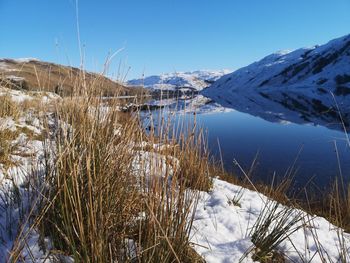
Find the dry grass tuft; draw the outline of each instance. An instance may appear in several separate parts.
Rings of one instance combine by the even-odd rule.
[[[329,196],[329,216],[334,224],[344,229],[350,233],[350,184],[346,185],[342,180],[335,180],[332,191]]]
[[[14,164],[9,155],[14,151],[15,147],[12,143],[18,136],[18,131],[13,131],[4,127],[0,129],[0,162],[6,168]],[[20,114],[20,110],[17,104],[11,100],[11,97],[7,95],[2,95],[4,96],[0,96],[0,118],[6,118],[17,119]]]
[[[47,167],[52,184],[48,193],[48,198],[53,201],[48,210],[46,219],[42,224],[45,234],[51,237],[56,248],[66,252],[79,262],[103,262],[115,259],[123,261],[128,257],[122,253],[125,241],[131,234],[129,224],[139,212],[140,195],[137,190],[137,183],[135,178],[130,176],[132,153],[129,149],[128,144],[132,136],[131,132],[134,128],[134,123],[120,131],[126,137],[116,136],[116,124],[118,124],[118,115],[116,111],[102,112],[98,109],[91,113],[90,104],[72,101],[66,101],[56,114],[57,132],[55,139],[55,152],[53,156],[53,167]]]
[[[300,223],[303,218],[300,211],[296,211],[293,207],[283,207],[275,201],[268,201],[264,206],[259,216],[252,229],[250,234],[252,242],[255,246],[253,250],[253,260],[264,263],[271,262],[284,262],[284,257],[277,250],[278,246],[292,234],[304,226]]]
[[[15,165],[15,163],[11,158],[11,154],[16,151],[16,146],[11,142],[14,140],[18,137],[18,132],[14,132],[10,130],[0,130],[0,162],[3,166],[6,169],[14,165]]]
[[[3,95],[1,96],[0,97],[0,118],[11,117],[15,119],[20,115],[20,109],[17,103],[13,102],[10,96],[8,95]]]
[[[209,178],[207,157],[202,151],[201,140],[183,140],[181,147],[168,147],[160,153],[155,147],[139,147],[146,142],[151,146],[161,139],[146,135],[137,118],[118,111],[120,105],[114,104],[104,108],[102,99],[94,96],[66,98],[57,105],[54,117],[55,128],[50,132],[54,135],[54,142],[46,153],[46,180],[49,186],[45,195],[47,200],[41,210],[46,211],[40,226],[42,233],[52,239],[56,249],[63,251],[79,262],[106,262],[110,261],[127,262],[202,262],[190,246],[189,239],[195,207],[198,199],[198,191],[188,189],[208,189]]]

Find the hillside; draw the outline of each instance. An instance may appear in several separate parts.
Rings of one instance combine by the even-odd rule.
[[[149,76],[142,79],[136,79],[128,81],[128,85],[135,86],[142,86],[148,89],[153,90],[161,90],[174,91],[178,90],[187,91],[199,91],[209,86],[221,77],[226,74],[230,73],[230,70],[213,71],[204,70],[200,71],[186,72],[181,72],[169,73],[157,76],[158,75]]]
[[[350,89],[350,34],[341,38],[335,39],[324,45],[298,49],[292,52],[286,51],[281,51],[270,55],[257,62],[255,62],[230,74],[223,77],[210,87],[210,91],[228,89],[232,90],[254,88],[277,87],[306,87],[323,87],[329,89],[343,86]]]
[[[348,35],[331,41],[324,45],[298,49],[292,52],[284,51],[272,54],[262,59],[221,78],[207,89],[203,91],[203,95],[207,96],[224,106],[233,108],[273,121],[292,121],[298,123],[312,122],[316,124],[328,124],[335,121],[339,123],[339,109],[346,127],[350,122],[350,109],[348,101],[350,92],[350,35]]]
[[[77,91],[82,90],[83,86],[92,87],[97,90],[102,90],[105,96],[117,94],[126,95],[134,95],[142,91],[139,89],[132,89],[99,74],[83,71],[78,68],[40,61],[36,59],[29,58],[27,59],[0,59],[0,83],[3,87],[15,89],[22,89],[31,91],[35,90],[48,91],[53,92],[58,91],[61,95],[66,96],[72,94],[75,89]]]

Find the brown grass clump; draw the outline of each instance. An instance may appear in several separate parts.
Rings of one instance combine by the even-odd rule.
[[[197,134],[193,133],[188,137],[182,135],[179,141],[180,146],[178,153],[174,156],[178,156],[181,164],[181,178],[188,187],[199,190],[203,191],[207,191],[211,189],[212,185],[212,178],[211,176],[215,174],[210,172],[210,168],[212,165],[209,161],[209,152],[204,146],[206,145],[203,133],[201,131]]]
[[[204,262],[190,247],[189,238],[194,217],[194,212],[199,196],[199,192],[194,189],[209,190],[209,176],[207,172],[208,163],[204,164],[204,157],[199,155],[199,150],[194,148],[188,148],[192,145],[190,142],[179,147],[169,148],[168,152],[163,156],[170,157],[165,161],[169,164],[164,172],[164,176],[160,179],[147,181],[145,182],[144,193],[143,211],[146,211],[145,216],[145,220],[141,221],[140,230],[141,228],[140,242],[143,246],[141,261],[144,262],[172,262]],[[157,162],[151,164],[152,168],[157,167]],[[158,166],[157,172],[161,171],[161,167]],[[178,162],[174,161],[174,156],[176,156]]]
[[[296,210],[292,207],[283,207],[277,202],[268,200],[260,213],[258,218],[251,230],[250,234],[252,242],[255,246],[252,259],[263,263],[276,262],[285,262],[283,255],[277,251],[277,247],[285,240],[289,238],[291,234],[304,227],[299,223],[303,220],[302,212]]]
[[[349,233],[350,231],[350,184],[346,184],[343,180],[336,179],[333,184],[330,190],[324,191],[327,193],[322,195],[321,199],[318,194],[317,198],[312,196],[307,200],[308,208],[308,212],[323,216],[329,220],[333,224],[342,228]]]
[[[18,136],[18,131],[13,131],[4,127],[0,129],[0,162],[6,168],[14,164],[9,155],[14,151],[15,147],[12,143]],[[7,118],[17,119],[20,114],[20,110],[17,104],[11,100],[11,97],[7,95],[2,95],[4,96],[0,96],[0,118]]]
[[[330,214],[333,218],[334,224],[339,226],[346,230],[346,231],[350,232],[350,184],[346,185],[342,182],[339,182],[339,180],[336,180],[333,187],[333,190],[330,195]]]
[[[10,96],[8,95],[3,95],[1,96],[0,97],[0,118],[11,117],[15,119],[20,115],[20,109],[17,103],[13,102]]]
[[[123,141],[123,137],[116,135],[116,126],[118,122],[118,116],[116,111],[103,113],[98,110],[92,113],[88,103],[81,104],[70,101],[64,104],[58,110],[56,119],[59,126],[56,138],[56,150],[53,157],[54,165],[49,167],[52,186],[49,190],[49,197],[53,202],[50,207],[43,225],[45,233],[51,237],[56,248],[68,253],[79,262],[104,262],[114,258],[125,259],[122,251],[125,245],[123,240],[128,239],[130,224],[139,211],[139,195],[135,178],[130,176],[132,153],[129,149],[127,141]],[[129,127],[125,128],[121,131],[127,138],[135,126],[132,122]],[[67,126],[58,123],[64,121]],[[102,117],[109,121],[101,121]]]
[[[18,137],[18,133],[8,130],[0,130],[0,162],[4,167],[6,169],[16,164],[11,160],[11,155],[15,150],[17,145],[13,145],[12,142],[14,140]]]
[[[50,134],[54,134],[54,142],[46,153],[46,180],[49,184],[42,210],[44,215],[40,225],[43,234],[51,238],[56,249],[71,256],[78,262],[108,262],[112,261],[127,262],[203,262],[190,246],[189,239],[196,204],[198,200],[198,191],[188,189],[208,189],[209,176],[206,156],[202,151],[202,140],[189,140],[178,147],[168,147],[160,153],[155,147],[142,147],[145,142],[149,145],[153,145],[162,139],[146,135],[135,116],[119,112],[117,104],[101,107],[103,100],[94,96],[66,98],[57,105],[53,121],[56,125]],[[172,140],[165,139],[170,144]],[[163,140],[167,137],[163,134]]]

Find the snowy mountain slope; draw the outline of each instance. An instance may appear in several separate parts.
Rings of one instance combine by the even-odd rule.
[[[341,114],[346,126],[350,124],[350,75],[350,35],[330,41],[324,45],[301,49],[291,52],[281,52],[270,55],[261,60],[223,77],[201,93],[225,107],[229,107],[272,121],[289,121],[297,123],[312,123],[327,126],[331,123],[340,123],[339,113]],[[332,128],[338,129],[342,126],[336,125]]]
[[[270,87],[283,88],[287,86],[300,87],[308,86],[313,87],[322,86],[320,87],[334,88],[337,86],[344,85],[350,88],[350,34],[341,38],[335,39],[324,45],[310,48],[302,48],[291,52],[285,51],[272,54],[260,60],[221,78],[210,87],[205,94],[213,94],[222,91],[255,88]]]
[[[136,79],[128,81],[127,85],[134,86],[143,86],[150,89],[155,90],[176,90],[180,89],[184,90],[186,89],[199,91],[207,87],[221,77],[226,74],[232,72],[228,70],[215,71],[211,71],[203,70],[204,71],[182,72],[169,73],[157,76],[150,76],[143,79]]]

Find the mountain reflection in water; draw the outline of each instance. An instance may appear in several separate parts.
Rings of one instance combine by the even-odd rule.
[[[335,98],[338,104],[330,108],[317,99],[309,99],[296,94],[276,94],[270,95],[249,96],[237,94],[237,100],[229,103],[220,101],[224,107],[202,96],[187,100],[167,102],[169,106],[161,111],[166,115],[171,111],[177,113],[172,121],[174,125],[184,122],[193,122],[193,114],[185,114],[197,112],[196,117],[197,125],[208,131],[208,141],[210,150],[217,160],[221,159],[218,144],[219,140],[224,168],[242,176],[240,169],[232,161],[236,159],[247,172],[250,168],[256,156],[257,157],[252,175],[254,180],[258,181],[271,182],[273,176],[283,177],[293,165],[295,177],[296,186],[302,187],[312,178],[312,182],[321,187],[326,186],[336,177],[340,175],[338,161],[338,156],[343,176],[347,181],[350,177],[350,152],[347,134],[343,130],[348,128],[350,112],[350,102],[343,98]],[[157,119],[154,115],[160,114],[154,110],[153,119]],[[341,118],[337,110],[341,111]]]

